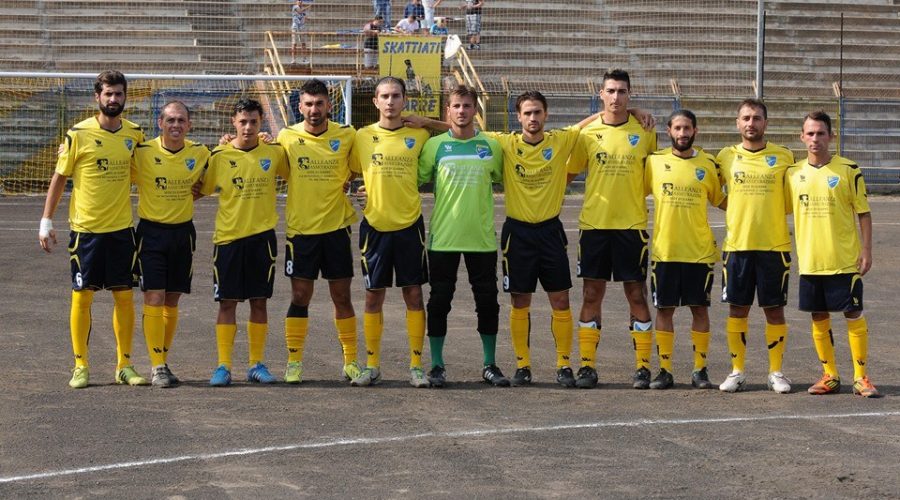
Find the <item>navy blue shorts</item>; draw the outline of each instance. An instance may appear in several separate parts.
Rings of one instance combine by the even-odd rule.
[[[227,300],[242,301],[248,299],[272,298],[277,252],[277,240],[274,229],[235,240],[225,244],[215,245],[213,258],[214,268],[214,297],[216,301]]]
[[[581,230],[579,236],[577,272],[578,277],[589,279],[623,282],[642,282],[646,281],[649,252],[649,236],[647,231],[638,229],[610,230],[598,229],[600,230]]]
[[[568,290],[572,287],[567,249],[568,241],[561,221],[556,217],[536,224],[529,223],[507,218],[502,227],[501,241],[503,258],[503,291],[511,293],[534,293],[539,280],[544,291],[553,292]]]
[[[296,235],[287,239],[286,246],[285,268],[284,272],[286,277],[310,280],[316,280],[320,273],[325,280],[339,280],[353,277],[353,260],[350,226],[327,233],[312,235]]]
[[[133,227],[116,231],[107,233],[95,233],[71,232],[69,245],[70,263],[73,290],[91,290],[133,287],[138,283],[138,270],[136,250],[135,233]]]
[[[654,262],[651,265],[651,294],[653,305],[657,308],[666,308],[682,306],[709,306],[711,301],[711,293],[714,276],[714,263]]]
[[[863,310],[863,283],[861,277],[857,272],[833,275],[799,275],[799,309],[808,312],[850,312]]]
[[[196,248],[196,231],[191,221],[179,224],[165,224],[141,219],[137,229],[138,251],[138,260],[140,268],[140,283],[142,291],[155,290],[164,290],[168,292],[187,293],[191,291],[193,255]]]
[[[787,301],[791,257],[789,252],[769,251],[735,251],[733,252],[723,252],[722,302],[738,306],[752,306],[756,294],[758,305],[763,308],[785,306]]]
[[[420,285],[428,282],[428,266],[425,245],[425,228],[422,216],[409,227],[394,231],[379,231],[370,226],[364,217],[360,225],[359,244],[361,256],[361,267],[366,289],[372,290],[392,287],[396,273],[396,286],[401,287]]]

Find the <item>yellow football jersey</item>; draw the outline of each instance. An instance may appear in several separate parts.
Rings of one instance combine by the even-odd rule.
[[[138,216],[143,219],[166,224],[177,224],[192,220],[194,207],[191,188],[202,175],[211,153],[204,145],[186,140],[183,148],[176,152],[168,151],[162,144],[161,137],[139,144],[135,151],[133,165],[133,177],[139,193]]]
[[[354,146],[354,152],[351,156],[351,170],[363,174],[367,195],[367,201],[364,214],[369,224],[378,231],[394,231],[411,226],[421,215],[421,201],[417,185],[418,162],[419,155],[430,134],[427,130],[404,127],[394,130],[384,129],[376,123],[357,130]]]
[[[797,254],[800,274],[826,275],[858,272],[857,260],[862,250],[856,224],[856,214],[870,213],[864,179],[858,166],[851,160],[835,155],[829,163],[818,168],[810,165],[807,160],[799,161],[787,170],[786,193],[792,203]]]
[[[647,211],[644,193],[644,162],[647,156],[657,149],[656,132],[644,130],[635,118],[629,114],[628,122],[618,125],[607,125],[599,118],[582,129],[582,136],[568,163],[568,173],[577,174],[587,169],[583,206],[579,219],[579,229],[647,229]]]
[[[331,232],[348,226],[357,220],[356,213],[343,189],[350,175],[349,157],[352,153],[356,132],[352,127],[329,121],[327,131],[317,136],[305,131],[302,123],[281,130],[277,139],[286,152],[290,169],[286,207],[285,212],[287,237],[299,234],[321,234]]]
[[[131,181],[130,171],[133,151],[145,138],[139,125],[123,119],[121,128],[114,132],[102,129],[95,116],[76,124],[67,133],[56,166],[56,173],[71,178],[73,186],[69,207],[69,221],[71,229],[78,232],[103,233],[121,230],[133,226],[130,195]]]
[[[278,143],[266,144],[261,142],[251,150],[245,151],[228,144],[216,147],[211,154],[207,170],[203,177],[202,194],[209,195],[219,189],[219,206],[217,211],[213,241],[217,244],[221,244],[274,229],[278,220],[276,209],[276,176],[288,179],[287,161],[282,148]]]
[[[717,156],[728,196],[728,208],[726,212],[726,236],[722,247],[726,251],[790,251],[790,237],[786,220],[790,204],[784,194],[784,172],[795,161],[792,152],[783,146],[768,143],[762,150],[753,152],[746,150],[740,144],[723,148]]]
[[[707,201],[714,206],[720,205],[726,198],[721,188],[718,165],[710,154],[697,150],[694,157],[686,159],[673,155],[671,147],[649,155],[646,161],[645,174],[645,193],[654,195],[654,221],[651,258],[655,261],[697,263],[712,263],[717,261],[718,253],[714,237],[708,223]]]
[[[503,178],[506,215],[511,218],[528,223],[538,223],[557,217],[561,210],[566,187],[566,162],[578,141],[580,128],[574,127],[545,131],[543,139],[538,144],[530,144],[524,141],[521,133],[499,133],[485,132],[486,135],[497,140],[503,150]]]

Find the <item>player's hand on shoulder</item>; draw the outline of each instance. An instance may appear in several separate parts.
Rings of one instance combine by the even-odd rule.
[[[267,144],[270,144],[275,141],[275,137],[273,137],[270,133],[265,131],[262,131],[258,133],[258,138],[262,141]]]
[[[236,137],[234,134],[226,133],[220,137],[219,141],[219,145],[225,145],[229,143]]]
[[[629,111],[640,123],[643,129],[650,131],[654,131],[656,126],[656,121],[653,115],[648,111],[638,108]]]

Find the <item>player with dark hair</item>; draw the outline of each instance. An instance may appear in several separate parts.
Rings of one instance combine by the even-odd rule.
[[[470,87],[460,85],[449,92],[446,115],[450,130],[427,141],[419,159],[418,184],[434,181],[434,204],[428,234],[428,255],[430,282],[430,294],[427,305],[427,327],[432,365],[427,377],[433,387],[443,387],[446,381],[443,347],[447,332],[447,321],[456,287],[460,257],[464,258],[474,298],[478,332],[482,341],[483,357],[482,377],[486,382],[496,386],[508,386],[510,382],[496,365],[495,356],[499,317],[497,278],[497,245],[494,227],[494,205],[492,183],[502,181],[503,152],[498,142],[475,129],[474,121],[478,93]]]
[[[538,280],[546,292],[552,309],[551,330],[556,345],[557,363],[557,382],[566,387],[574,387],[575,381],[570,364],[572,337],[572,317],[569,302],[570,277],[565,230],[559,218],[567,181],[565,163],[579,139],[580,125],[545,132],[544,126],[548,116],[547,100],[539,91],[526,91],[516,98],[517,117],[522,127],[520,133],[504,134],[486,133],[488,137],[498,140],[504,152],[503,176],[507,217],[502,229],[501,244],[503,259],[503,290],[511,296],[510,331],[518,367],[512,379],[512,385],[527,385],[532,383],[530,352],[530,305]]]
[[[868,325],[863,313],[863,283],[861,279],[872,267],[872,220],[862,172],[853,161],[831,153],[828,146],[834,137],[829,116],[821,111],[815,111],[804,117],[801,139],[807,149],[808,157],[789,168],[786,174],[786,194],[792,205],[799,272],[799,309],[811,313],[814,344],[824,371],[822,378],[808,389],[809,394],[821,395],[839,393],[841,382],[836,365],[830,311],[842,312],[847,320],[848,339],[854,370],[853,393],[866,397],[880,397],[879,393],[867,376]],[[854,220],[854,214],[858,220],[859,233]]]
[[[140,220],[137,230],[141,288],[144,292],[143,321],[144,334],[152,367],[151,384],[160,387],[169,387],[180,382],[168,367],[167,357],[172,345],[178,320],[178,304],[182,293],[190,293],[196,237],[193,221],[193,204],[192,187],[203,174],[210,156],[208,148],[185,138],[192,127],[189,108],[181,101],[172,101],[162,106],[157,123],[161,132],[159,137],[137,145],[134,155],[133,176],[139,192],[138,213]]]
[[[621,281],[630,311],[636,370],[633,379],[633,388],[646,389],[650,384],[650,353],[652,345],[652,323],[646,297],[646,282],[648,254],[647,212],[644,189],[644,159],[657,149],[656,133],[651,129],[645,130],[636,118],[629,115],[627,108],[631,93],[630,78],[627,72],[616,69],[604,73],[600,98],[605,105],[600,118],[582,128],[582,140],[569,161],[570,180],[586,169],[584,204],[579,219],[579,238],[577,275],[583,279],[583,302],[579,317],[578,337],[581,362],[576,385],[581,388],[592,388],[597,386],[596,355],[602,332],[602,306],[608,281]]]
[[[383,306],[387,288],[395,284],[400,287],[407,310],[406,319],[410,353],[410,383],[415,387],[428,387],[429,383],[422,368],[421,360],[426,326],[422,287],[428,280],[427,256],[425,246],[425,230],[417,181],[418,157],[430,134],[425,130],[407,127],[402,116],[406,101],[406,90],[402,80],[392,77],[384,77],[376,84],[373,102],[379,112],[379,121],[357,131],[351,162],[351,170],[363,176],[368,199],[360,226],[359,242],[362,272],[366,289],[363,329],[367,351],[367,367],[350,383],[355,386],[367,386],[379,383],[381,379],[380,360],[383,325]]]
[[[660,367],[659,375],[648,385],[652,389],[668,389],[674,385],[672,366],[675,336],[673,319],[676,307],[689,306],[692,316],[691,334],[694,356],[694,369],[691,382],[694,387],[708,389],[715,387],[709,380],[706,364],[710,335],[709,309],[714,266],[718,256],[715,240],[707,220],[707,203],[724,209],[726,204],[720,181],[718,166],[711,155],[693,147],[698,129],[695,113],[682,109],[672,113],[666,126],[672,146],[647,156],[644,177],[646,194],[652,194],[654,202],[654,231],[651,256],[651,297],[657,312],[655,321],[657,349]]]
[[[260,143],[258,135],[264,115],[261,103],[250,99],[241,99],[233,107],[232,122],[237,134],[230,142],[214,149],[202,182],[201,195],[209,195],[219,191],[219,201],[214,234],[214,298],[219,304],[216,328],[218,366],[210,380],[211,386],[225,386],[231,383],[232,350],[236,331],[236,310],[238,302],[250,300],[250,314],[248,326],[249,360],[248,381],[273,384],[276,380],[264,363],[265,341],[268,329],[267,300],[272,296],[277,252],[277,240],[274,229],[278,221],[276,209],[276,175],[288,180],[288,166],[281,145]]]
[[[350,171],[349,162],[356,134],[354,129],[328,120],[332,107],[327,86],[320,80],[314,79],[304,83],[300,90],[299,112],[304,116],[303,122],[281,130],[277,140],[287,154],[290,170],[285,212],[287,239],[284,273],[291,279],[292,298],[285,322],[285,335],[288,354],[285,382],[300,383],[302,379],[302,365],[305,341],[309,330],[309,306],[319,273],[327,281],[334,308],[334,323],[343,353],[343,376],[351,381],[361,375],[357,360],[357,326],[350,288],[353,269],[351,226],[358,218],[344,191],[344,184],[356,175]]]
[[[729,303],[729,315],[725,326],[732,365],[732,371],[719,387],[724,393],[743,390],[746,379],[744,369],[750,310],[756,294],[757,303],[766,317],[765,336],[769,360],[768,388],[778,393],[791,392],[790,381],[782,372],[782,361],[788,329],[784,314],[787,299],[790,263],[790,239],[786,219],[789,203],[784,194],[784,173],[795,160],[789,149],[766,141],[767,109],[764,103],[755,99],[745,99],[739,105],[736,123],[742,142],[722,149],[717,156],[729,201],[726,216],[726,235],[723,245],[723,268],[722,301]]]
[[[92,326],[91,308],[95,290],[110,289],[114,298],[113,325],[117,350],[117,365],[114,378],[117,384],[146,385],[147,381],[134,370],[131,359],[134,319],[133,287],[137,278],[135,266],[135,242],[130,195],[130,169],[134,147],[145,139],[139,126],[120,117],[126,103],[127,81],[119,71],[104,71],[98,75],[94,88],[94,99],[98,104],[99,114],[76,124],[66,133],[65,142],[60,145],[57,165],[49,186],[39,230],[39,239],[42,249],[49,253],[57,241],[52,219],[69,178],[74,182],[69,207],[70,241],[69,248],[73,291],[70,318],[70,327],[75,363],[69,386],[73,388],[86,388],[89,381],[88,342]]]

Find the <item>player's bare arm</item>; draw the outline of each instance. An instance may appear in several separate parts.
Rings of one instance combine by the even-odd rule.
[[[53,245],[54,247],[57,243],[56,231],[53,229],[52,218],[57,208],[67,181],[67,177],[54,172],[50,183],[40,224],[39,235],[40,246],[45,252],[50,253]]]
[[[872,222],[871,213],[860,213],[858,217],[860,227],[861,245],[861,249],[857,264],[861,276],[866,274],[871,268],[872,264]]]

